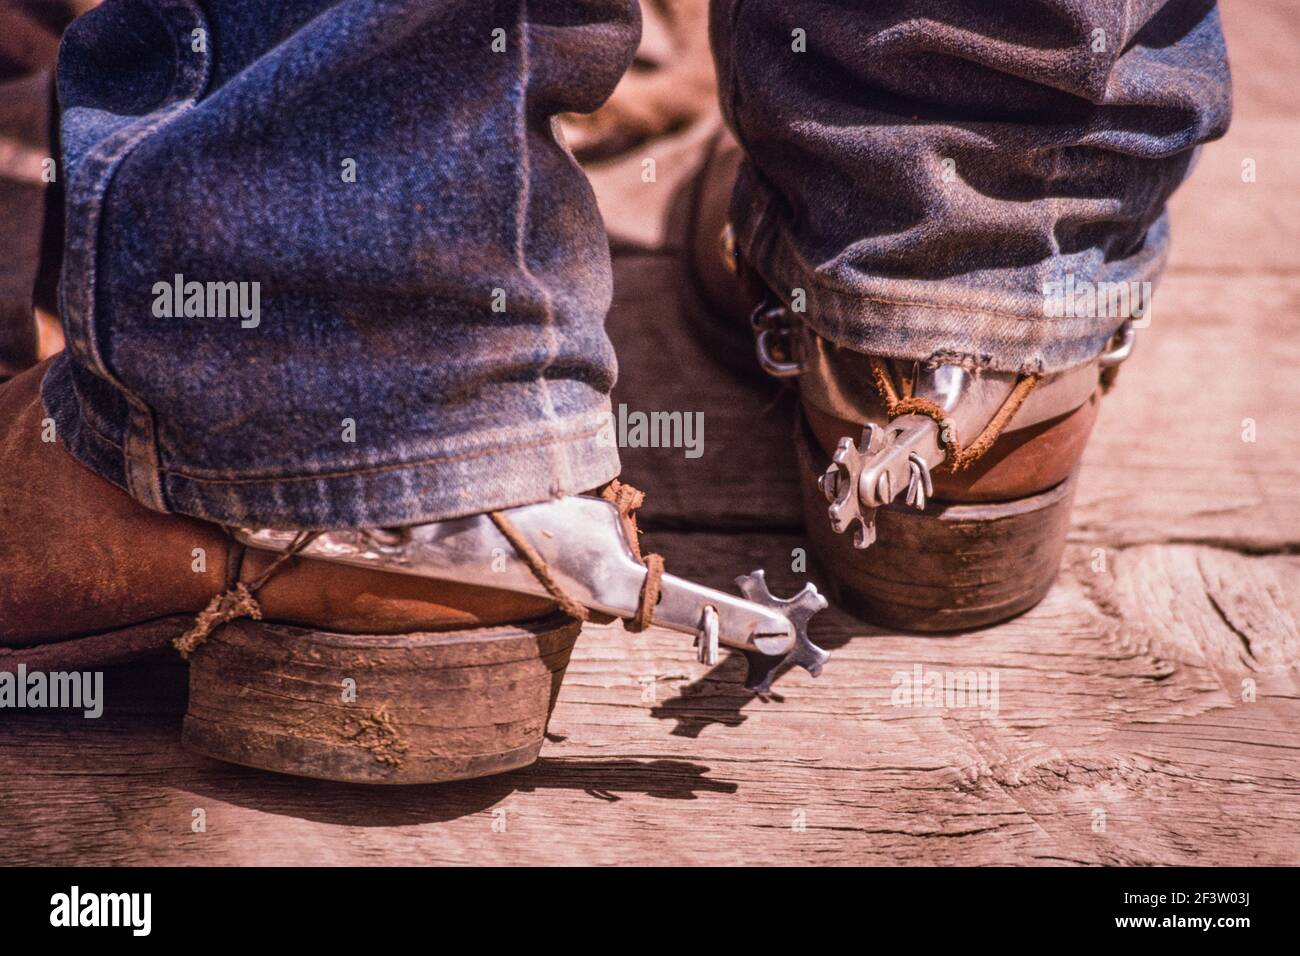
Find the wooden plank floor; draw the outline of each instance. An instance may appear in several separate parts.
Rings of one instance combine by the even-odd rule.
[[[766,701],[743,691],[738,659],[710,668],[695,663],[688,640],[657,630],[633,637],[614,627],[589,629],[577,647],[540,763],[514,775],[439,787],[372,789],[282,778],[190,756],[177,743],[185,672],[176,664],[112,671],[108,713],[97,722],[44,715],[6,715],[0,737],[0,863],[872,863],[1047,864],[1300,863],[1300,459],[1293,440],[1300,386],[1300,108],[1284,80],[1300,56],[1300,39],[1283,0],[1229,0],[1224,13],[1237,84],[1237,116],[1229,138],[1210,147],[1174,206],[1175,249],[1152,322],[1104,409],[1085,462],[1064,570],[1045,602],[1024,617],[981,633],[922,638],[874,629],[833,608],[817,618],[814,637],[835,654],[819,680],[791,671]],[[616,247],[616,304],[609,321],[624,367],[615,400],[634,410],[704,411],[704,455],[688,461],[679,450],[626,449],[625,477],[649,492],[647,539],[676,572],[727,588],[733,575],[763,565],[778,592],[798,586],[791,555],[807,546],[795,497],[788,397],[751,389],[717,366],[687,334],[677,310],[674,244],[665,217],[670,197],[699,153],[698,129],[645,148],[657,160],[659,183],[640,183],[640,155],[598,169],[594,177]],[[997,708],[891,706],[896,673],[996,674]],[[1257,182],[1241,182],[1243,160],[1256,160]],[[193,832],[194,811],[203,810],[205,832]]]

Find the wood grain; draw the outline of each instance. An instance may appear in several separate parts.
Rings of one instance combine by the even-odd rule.
[[[1293,439],[1299,406],[1300,220],[1295,214],[1300,114],[1285,79],[1300,50],[1281,0],[1229,0],[1222,5],[1237,82],[1237,119],[1227,139],[1206,149],[1201,166],[1173,203],[1175,251],[1149,328],[1104,406],[1083,465],[1063,571],[1043,602],[1023,617],[981,632],[920,638],[866,626],[834,607],[817,617],[813,637],[834,652],[821,678],[784,673],[767,700],[743,691],[741,661],[727,656],[713,669],[696,663],[689,639],[656,629],[632,637],[617,627],[589,627],[576,645],[538,764],[500,777],[435,786],[378,788],[304,780],[233,767],[186,753],[179,745],[185,670],[172,662],[108,672],[109,705],[102,719],[6,711],[0,718],[0,863],[973,864],[1300,864],[1300,459]],[[668,557],[668,570],[727,588],[735,574],[764,566],[777,594],[795,591],[810,547],[802,531],[787,397],[750,388],[713,361],[686,331],[676,307],[677,272],[661,211],[610,166],[597,192],[623,188],[623,203],[604,202],[620,247],[611,328],[623,369],[615,400],[635,409],[705,412],[704,455],[687,460],[680,449],[624,449],[625,478],[648,491],[646,545]],[[919,669],[922,680],[973,675],[998,695],[964,702],[901,699]],[[659,185],[669,187],[690,156],[658,152]],[[1258,156],[1258,182],[1240,182],[1240,159]]]
[[[1072,545],[1063,577],[1039,608],[999,628],[971,634],[922,638],[867,628],[835,608],[818,617],[815,636],[836,655],[819,679],[787,672],[768,701],[743,691],[741,661],[728,657],[711,670],[695,662],[689,639],[656,629],[634,637],[615,627],[591,627],[578,643],[539,764],[502,777],[432,787],[370,788],[294,779],[219,764],[181,751],[176,696],[143,708],[132,685],[117,686],[137,703],[133,713],[114,707],[98,722],[29,714],[7,720],[11,730],[0,742],[0,772],[25,783],[0,792],[3,862],[848,863],[1293,863],[1300,858],[1300,795],[1297,675],[1297,563],[1293,556],[1246,556],[1201,545],[1120,549],[1104,572],[1095,572],[1090,548]],[[672,569],[722,587],[737,568],[766,565],[777,593],[793,590],[800,575],[789,570],[796,536],[659,533],[647,544],[673,557]],[[915,706],[891,701],[897,677],[921,672],[998,674],[996,708]],[[207,831],[190,832],[194,809],[204,810]],[[1254,701],[1242,701],[1243,679],[1255,680]]]

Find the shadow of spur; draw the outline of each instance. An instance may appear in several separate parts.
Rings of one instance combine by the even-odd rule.
[[[734,577],[763,567],[774,596],[791,597],[810,581],[825,595],[824,577],[814,561],[807,543],[801,535],[786,533],[751,533],[659,531],[644,534],[642,548],[664,554],[671,572],[722,591],[736,592]],[[730,651],[698,678],[677,688],[673,696],[655,705],[650,712],[655,719],[676,721],[671,734],[694,739],[710,725],[737,727],[746,720],[746,707],[783,704],[782,685],[791,669],[788,664],[779,669],[770,692],[761,695],[744,688],[748,664],[740,652]],[[870,637],[891,633],[866,624],[832,605],[816,615],[810,624],[809,639],[831,653],[855,638]],[[836,661],[833,655],[826,668],[835,668]]]

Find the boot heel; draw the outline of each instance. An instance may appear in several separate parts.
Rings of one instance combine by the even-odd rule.
[[[807,532],[837,604],[868,621],[890,628],[918,631],[950,631],[976,628],[1005,620],[1031,608],[1045,596],[1057,574],[1065,542],[1076,481],[1074,473],[1055,487],[1034,495],[1005,502],[962,504],[932,500],[922,512],[900,503],[877,509],[877,541],[863,551],[852,548],[852,533],[835,535],[826,516],[827,503],[816,482],[830,461],[811,436],[802,416],[796,431],[802,498]]]
[[[294,775],[355,783],[422,784],[485,776],[529,766],[537,757],[581,623],[562,614],[531,624],[389,636],[356,636],[243,620],[232,621],[216,630],[191,656],[189,703],[181,738],[188,749],[223,761]]]

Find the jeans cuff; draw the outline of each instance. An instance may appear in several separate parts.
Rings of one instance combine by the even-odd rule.
[[[520,427],[507,443],[428,450],[420,461],[379,464],[318,474],[229,479],[198,476],[159,466],[156,479],[166,510],[225,525],[303,530],[340,528],[393,527],[446,520],[591,491],[619,475],[618,449],[608,441],[609,403],[605,400],[603,407]],[[54,419],[61,444],[80,463],[129,493],[123,445],[111,436],[94,409],[83,409],[64,357],[52,363],[41,388],[46,412]]]
[[[938,280],[886,277],[836,264],[829,268],[815,263],[801,249],[796,230],[774,211],[777,204],[765,199],[763,188],[747,181],[743,171],[732,210],[737,244],[747,264],[808,327],[836,345],[862,353],[903,360],[948,364],[1015,374],[1053,374],[1093,361],[1130,316],[1128,310],[1083,309],[1063,300],[1092,287],[1091,302],[1105,303],[1107,290],[1122,289],[1128,304],[1129,289],[1144,305],[1134,324],[1141,328],[1151,324],[1150,295],[1165,263],[1168,240],[1167,216],[1162,216],[1151,228],[1142,249],[1122,260],[1091,268],[1049,259],[1007,276],[1005,283],[990,282],[985,274],[978,286],[961,278]],[[1068,282],[1047,283],[1041,278],[1068,276]]]

